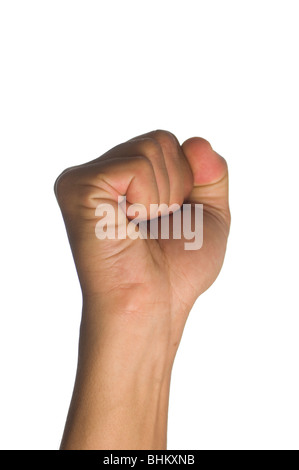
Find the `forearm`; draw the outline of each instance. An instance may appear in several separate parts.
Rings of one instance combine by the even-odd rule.
[[[165,449],[171,365],[169,354],[168,334],[169,326],[167,316],[160,312],[160,321],[156,322],[157,315],[134,312],[108,312],[98,311],[100,307],[90,307],[84,309],[81,326],[77,375],[71,404],[60,449]]]

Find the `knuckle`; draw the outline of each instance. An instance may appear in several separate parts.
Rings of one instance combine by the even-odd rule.
[[[74,177],[75,171],[73,166],[64,170],[57,178],[54,184],[54,192],[60,207],[64,207],[70,199],[70,197],[74,182]]]
[[[143,151],[145,156],[150,158],[154,158],[160,155],[161,153],[161,147],[159,142],[155,139],[151,137],[147,137],[143,139],[142,144]]]
[[[85,174],[84,168],[72,167],[63,171],[57,178],[54,186],[54,190],[59,206],[64,214],[72,214],[77,213],[80,209],[93,209],[96,207],[97,187],[90,175]]]
[[[152,171],[152,165],[150,160],[146,156],[140,155],[142,156],[138,156],[134,157],[134,161],[136,161],[136,165],[135,167],[137,172],[143,173],[145,172]]]
[[[54,185],[54,192],[57,198],[65,191],[65,187],[67,179],[67,174],[70,170],[71,169],[67,168],[59,174],[59,175],[56,179]]]
[[[159,129],[154,132],[155,137],[158,141],[163,149],[165,149],[169,151],[176,151],[179,145],[179,142],[177,138],[174,134],[169,131]]]

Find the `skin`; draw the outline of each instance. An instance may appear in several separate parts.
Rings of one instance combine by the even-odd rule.
[[[174,360],[188,315],[195,301],[215,280],[223,263],[230,223],[228,199],[228,174],[226,161],[215,152],[207,141],[198,137],[190,138],[181,145],[172,132],[157,130],[134,138],[113,148],[96,160],[66,170],[56,179],[55,192],[64,220],[81,286],[83,303],[79,345],[78,365],[73,394],[60,449],[166,449],[168,404],[171,373]],[[99,218],[94,215],[97,204],[110,202],[118,212],[117,199],[118,195],[126,195],[128,208],[133,203],[143,204],[149,211],[149,204],[200,203],[204,206],[203,246],[197,251],[184,251],[185,239],[130,239],[99,240],[95,235],[95,226]]]

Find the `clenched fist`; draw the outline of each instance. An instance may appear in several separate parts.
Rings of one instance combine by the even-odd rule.
[[[134,138],[113,148],[97,159],[65,170],[56,180],[55,191],[64,219],[82,290],[83,306],[77,378],[61,448],[131,449],[165,449],[168,395],[172,365],[188,314],[198,296],[214,282],[222,266],[230,224],[230,215],[228,203],[228,175],[226,161],[215,152],[207,141],[199,137],[190,138],[181,145],[172,133],[160,129]],[[161,237],[161,222],[164,217],[163,208],[191,207],[191,225],[194,231],[199,230],[196,220],[196,207],[203,204],[203,242],[200,249],[186,249],[183,226],[180,238],[173,233],[175,210],[167,214],[169,237]],[[132,220],[139,207],[143,209],[142,231],[132,237]],[[103,227],[102,221],[107,222],[107,236],[112,227],[115,237],[97,236],[97,224]],[[158,230],[155,237],[150,236],[152,219],[157,221]],[[160,211],[152,211],[153,207],[160,207]],[[113,209],[108,219],[109,207]]]

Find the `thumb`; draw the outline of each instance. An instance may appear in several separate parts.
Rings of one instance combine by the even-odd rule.
[[[226,160],[214,151],[208,141],[202,138],[194,137],[185,141],[181,146],[192,170],[194,183],[193,188],[188,198],[189,202],[199,203],[203,204],[205,210],[213,213],[221,217],[229,228],[230,222],[230,216],[228,196],[228,170]]]

